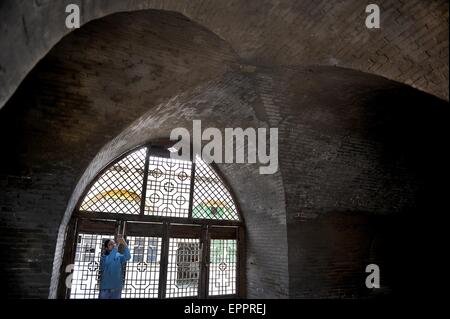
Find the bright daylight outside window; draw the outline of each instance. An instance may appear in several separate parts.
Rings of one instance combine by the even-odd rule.
[[[132,257],[126,264],[123,276],[122,298],[166,298],[189,297],[240,296],[239,285],[241,278],[241,253],[243,238],[243,224],[232,194],[216,170],[197,156],[195,162],[171,159],[165,146],[146,145],[130,152],[115,161],[101,172],[86,191],[72,219],[70,231],[66,241],[65,262],[74,264],[71,286],[61,290],[64,297],[73,299],[98,298],[99,270],[102,244],[105,239],[111,239],[118,235],[123,235],[128,243]]]

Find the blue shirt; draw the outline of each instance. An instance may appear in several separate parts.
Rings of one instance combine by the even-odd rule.
[[[130,252],[128,247],[125,247],[123,254],[119,253],[115,247],[108,255],[102,255],[100,262],[100,270],[101,274],[100,283],[100,289],[118,289],[122,288],[122,282],[123,267],[126,261],[130,260],[131,256]]]

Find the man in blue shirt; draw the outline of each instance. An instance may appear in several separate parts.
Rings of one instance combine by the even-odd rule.
[[[99,287],[100,291],[99,295],[99,299],[120,299],[123,285],[123,280],[124,266],[127,261],[130,260],[131,256],[128,246],[124,239],[120,237],[117,242],[123,245],[124,249],[121,254],[116,247],[114,240],[108,239],[104,242],[102,256],[100,262],[100,276]]]

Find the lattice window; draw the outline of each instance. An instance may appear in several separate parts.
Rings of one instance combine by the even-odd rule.
[[[160,270],[160,265],[162,238],[158,237],[128,236],[127,238],[130,251],[132,257],[131,261],[127,262],[126,271],[125,284],[122,293],[122,298],[157,298],[158,294]]]
[[[198,289],[200,266],[200,239],[170,238],[169,243],[169,252],[167,276],[166,296],[167,298],[180,297],[190,297],[198,295]]]
[[[210,254],[209,277],[209,295],[224,295],[235,294],[236,292],[237,252],[236,250],[237,246],[237,242],[233,239],[229,240],[221,239],[212,239],[210,245]]]
[[[98,284],[101,253],[103,241],[114,236],[107,236],[96,234],[79,234],[77,242],[73,272],[71,285],[70,296],[71,299],[93,299],[98,298],[99,291]]]
[[[216,172],[198,156],[196,157],[195,176],[193,198],[193,207],[192,214],[193,218],[223,220],[239,220],[238,213],[231,195]]]
[[[148,165],[147,184],[145,185],[146,193],[143,210],[145,215],[155,216],[187,218],[189,214],[190,201],[192,195],[192,217],[198,219],[231,220],[238,221],[239,219],[236,207],[230,193],[217,173],[206,163],[197,156],[196,161],[194,183],[194,189],[191,191],[192,167],[192,162],[160,157],[149,156]],[[132,214],[137,214],[141,212],[143,186],[147,148],[143,147],[125,157],[107,169],[93,185],[83,200],[80,207],[80,211]]]
[[[142,148],[127,156],[112,166],[105,172],[100,177],[91,188],[80,206],[80,210],[85,211],[116,213],[139,214],[143,181],[146,152],[147,148]]]
[[[190,161],[186,161],[171,159],[150,156],[149,161],[148,178],[147,185],[145,206],[144,211],[145,215],[155,215],[169,217],[183,217],[187,218],[189,214],[190,188],[191,180],[191,170],[192,164]]]
[[[125,263],[122,272],[123,286],[121,298],[157,298],[196,297],[226,295],[237,295],[237,239],[210,239],[203,244],[211,243],[209,249],[204,249],[207,255],[202,258],[203,251],[200,238],[206,238],[209,229],[197,226],[184,228],[183,233],[186,238],[175,238],[181,234],[171,232],[171,227],[162,232],[163,221],[176,224],[215,224],[209,220],[231,221],[220,223],[234,227],[241,227],[235,222],[240,220],[236,206],[230,193],[220,177],[211,167],[197,156],[195,163],[163,157],[151,156],[155,154],[169,155],[159,148],[154,149],[150,146],[145,146],[125,156],[107,168],[92,185],[81,203],[78,214],[82,219],[81,228],[74,231],[80,231],[77,242],[70,298],[99,298],[99,272],[102,244],[105,239],[114,236],[87,234],[98,228],[99,233],[109,234],[113,229],[112,224],[99,223],[98,220],[116,220],[115,231],[126,236],[131,255],[131,259]],[[100,213],[130,214],[139,216],[117,216],[106,215],[104,219]],[[128,221],[141,224],[137,229],[127,226]],[[205,275],[206,280],[200,281],[201,272],[205,270],[209,273]],[[89,215],[93,216],[96,222],[90,221]],[[225,238],[232,238],[228,232]]]

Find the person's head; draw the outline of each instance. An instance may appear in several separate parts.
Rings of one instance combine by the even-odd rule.
[[[105,253],[109,254],[113,249],[116,245],[114,241],[115,240],[110,239],[106,239],[104,242],[103,249],[104,247]]]

